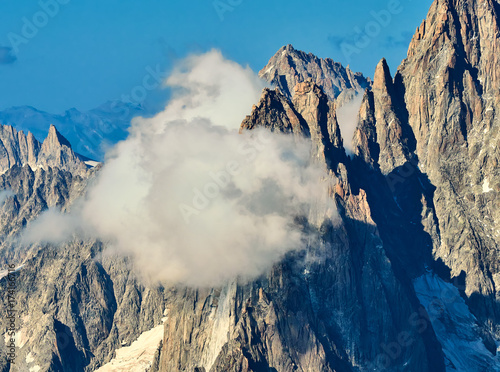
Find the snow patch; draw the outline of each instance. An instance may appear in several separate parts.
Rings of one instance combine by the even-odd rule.
[[[163,324],[156,327],[140,335],[139,338],[127,347],[123,347],[117,350],[115,358],[105,365],[99,368],[96,372],[143,372],[147,371],[151,368],[157,348],[163,338],[164,328]]]
[[[41,165],[37,165],[35,166],[29,165],[32,171],[35,172],[40,169],[43,170],[45,170],[43,166]]]
[[[483,193],[487,193],[491,191],[495,191],[491,188],[490,189],[489,180],[485,178],[482,186],[483,192]]]
[[[7,276],[8,274],[8,270],[0,270],[0,280]],[[18,267],[14,269],[14,273],[19,271],[23,266],[24,268],[24,265],[22,265],[18,266]]]
[[[274,68],[274,66],[272,66],[268,68],[264,73],[265,74],[267,74],[271,72]]]
[[[93,168],[100,164],[100,162],[89,160],[87,161],[84,162],[84,163],[91,168]]]
[[[25,359],[27,364],[29,364],[33,362],[34,362],[34,358],[31,352],[26,355],[26,359]]]
[[[36,365],[32,367],[29,370],[29,372],[37,372],[41,370],[40,366]]]
[[[494,355],[487,350],[483,342],[477,321],[460,295],[457,288],[451,284],[445,282],[435,274],[428,273],[412,281],[419,301],[425,308],[437,337],[442,346],[446,359],[447,371],[468,371],[472,372],[487,371],[500,371],[500,357]]]
[[[227,343],[229,339],[230,325],[230,317],[231,309],[230,300],[236,292],[236,284],[234,283],[225,286],[221,292],[217,308],[215,312],[211,336],[206,349],[203,352],[200,365],[204,366],[206,371],[210,371],[225,343]]]

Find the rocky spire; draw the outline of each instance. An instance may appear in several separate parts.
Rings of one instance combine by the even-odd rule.
[[[44,168],[55,167],[69,170],[78,174],[84,173],[86,170],[86,166],[77,154],[74,153],[68,140],[59,133],[54,125],[51,124],[48,135],[42,144],[38,159],[38,165]]]
[[[375,71],[373,88],[374,106],[374,114],[376,123],[377,139],[380,148],[379,161],[380,168],[383,174],[388,174],[394,169],[406,163],[410,158],[407,142],[408,139],[404,137],[401,119],[398,114],[398,110],[397,105],[398,99],[388,65],[384,58],[378,64]]]
[[[353,146],[356,150],[356,155],[360,156],[364,161],[372,166],[376,164],[384,176],[390,173],[395,169],[402,166],[411,159],[411,148],[412,137],[404,127],[407,123],[404,112],[401,108],[401,100],[400,93],[394,83],[386,60],[382,59],[378,64],[375,71],[373,86],[365,95],[360,110],[358,119],[359,123],[353,139]]]
[[[371,91],[367,91],[363,98],[358,117],[358,127],[357,127],[353,137],[353,141],[354,155],[362,160],[372,168],[378,163],[380,151],[380,147],[377,141],[377,137],[375,113],[375,106],[373,92]]]
[[[41,145],[40,142],[37,141],[34,136],[31,132],[28,132],[27,138],[26,139],[28,158],[28,164],[35,164],[37,160]]]
[[[22,166],[28,164],[33,167],[36,166],[37,158],[40,147],[40,143],[29,132],[27,137],[23,131],[18,131],[10,125],[0,125],[0,172],[4,172],[15,165],[20,165]]]
[[[53,124],[51,124],[49,130],[48,135],[44,141],[42,147],[42,151],[47,152],[54,151],[52,150],[57,150],[64,146],[71,149],[71,145],[67,139],[62,136]]]

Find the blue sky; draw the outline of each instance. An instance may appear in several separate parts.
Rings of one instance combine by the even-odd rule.
[[[30,105],[42,110],[58,113],[72,107],[84,110],[90,109],[110,100],[130,97],[135,88],[144,86],[144,79],[154,71],[167,72],[175,61],[190,53],[195,53],[217,48],[227,57],[258,71],[283,44],[293,44],[295,48],[333,59],[371,77],[377,62],[383,57],[387,58],[393,72],[404,57],[411,36],[426,14],[432,1],[391,0],[385,1],[353,0],[348,2],[317,0],[192,0],[188,1],[154,0],[2,0],[0,4],[0,110],[11,106]],[[145,96],[136,99],[154,105],[165,98],[150,78]]]

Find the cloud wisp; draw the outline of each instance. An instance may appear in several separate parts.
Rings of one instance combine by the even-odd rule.
[[[353,97],[352,100],[346,103],[339,108],[336,113],[340,128],[345,150],[348,155],[352,155],[354,151],[352,144],[352,140],[358,124],[358,116],[363,99],[364,95],[364,92],[358,92],[358,94]]]
[[[328,193],[324,170],[310,162],[311,143],[288,135],[259,130],[238,134],[240,122],[260,96],[263,84],[252,71],[226,59],[216,50],[203,55],[190,57],[181,63],[165,83],[173,89],[173,98],[162,113],[151,119],[134,118],[129,138],[115,146],[84,199],[75,204],[69,216],[50,211],[29,226],[24,236],[27,241],[61,242],[79,231],[110,242],[120,252],[132,256],[141,273],[147,278],[196,287],[217,286],[235,278],[247,280],[260,276],[289,251],[304,248],[304,236],[296,221],[297,216],[308,216],[311,207]],[[55,239],[44,233],[55,223],[59,226]],[[335,214],[334,207],[326,213]]]

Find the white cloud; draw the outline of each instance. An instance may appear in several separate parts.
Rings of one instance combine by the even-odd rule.
[[[262,84],[252,71],[224,59],[219,52],[213,51],[204,55],[189,57],[166,82],[175,90],[174,98],[162,113],[151,119],[136,118],[129,138],[114,148],[84,200],[73,208],[72,216],[57,215],[50,211],[29,227],[24,237],[32,241],[45,240],[55,232],[49,229],[56,222],[61,230],[56,231],[56,242],[72,235],[77,227],[94,236],[111,242],[120,251],[133,256],[139,269],[148,278],[193,286],[214,286],[236,277],[251,279],[265,272],[288,251],[303,248],[303,235],[294,222],[296,215],[308,216],[312,205],[328,193],[323,169],[310,163],[310,142],[285,135],[259,130],[238,134],[239,124],[260,96]],[[335,213],[332,206],[328,213]]]
[[[50,208],[38,218],[30,223],[28,228],[21,238],[21,244],[27,244],[34,242],[60,244],[72,238],[74,234],[83,232],[82,222],[78,215],[62,214],[58,209]]]
[[[352,144],[352,140],[356,129],[358,124],[358,116],[361,105],[363,100],[364,92],[358,92],[358,94],[354,96],[352,100],[346,103],[339,108],[338,108],[336,113],[340,128],[342,136],[345,149],[348,155],[352,155],[354,150]]]

